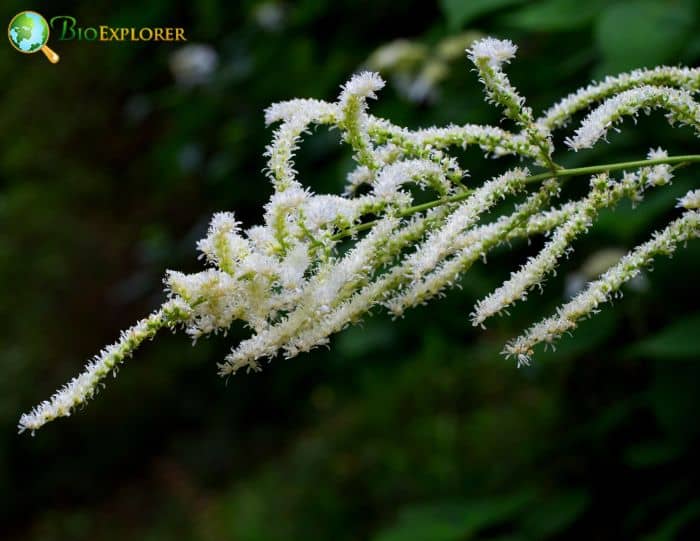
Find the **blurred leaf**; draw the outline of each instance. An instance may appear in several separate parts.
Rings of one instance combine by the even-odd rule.
[[[607,72],[613,73],[641,67],[649,67],[671,61],[681,49],[691,31],[695,17],[695,4],[689,1],[661,2],[651,0],[631,0],[619,3],[610,3],[599,18],[595,30],[595,35],[602,57],[602,63],[598,75]]]
[[[687,501],[687,497],[688,489],[694,481],[686,476],[681,480],[671,480],[665,484],[664,489],[649,495],[639,501],[624,519],[625,529],[629,531],[643,524],[647,523],[650,516],[657,514],[659,509],[672,509],[678,506],[677,501]]]
[[[358,326],[347,329],[337,337],[334,347],[345,357],[349,359],[358,359],[370,354],[383,351],[392,346],[396,339],[396,331],[394,326],[385,321],[372,320],[364,323],[362,327]]]
[[[533,3],[523,7],[514,13],[506,15],[502,20],[507,24],[519,29],[539,32],[546,31],[564,31],[576,29],[586,25],[597,15],[602,7],[606,4],[608,0],[590,0],[583,2],[576,0],[546,0],[542,2]]]
[[[628,202],[623,202],[615,208],[601,212],[599,219],[595,226],[599,230],[612,234],[616,239],[626,242],[630,242],[642,231],[649,228],[656,219],[675,207],[678,198],[688,191],[688,186],[681,182],[664,187],[647,195],[642,203],[634,205]]]
[[[696,362],[700,348],[700,313],[681,320],[667,327],[655,335],[627,349],[627,355],[634,355],[657,360],[654,366],[654,377],[651,387],[650,397],[652,408],[660,425],[673,436],[688,440],[697,436],[700,430],[695,420],[700,412],[700,396],[697,392],[697,386],[700,379],[700,364]]]
[[[700,56],[700,35],[695,35],[690,37],[679,59],[682,64],[691,64],[695,62]]]
[[[671,357],[657,360],[654,364],[654,375],[650,391],[650,401],[652,409],[660,426],[673,438],[687,441],[691,441],[700,436],[700,425],[696,422],[700,412],[700,394],[697,390],[700,379],[700,365],[697,361],[697,348],[696,355],[693,360],[675,360]]]
[[[683,526],[692,520],[700,516],[700,500],[694,500],[689,503],[673,514],[653,533],[643,538],[643,541],[670,541],[679,539],[678,535]]]
[[[646,442],[629,447],[625,452],[625,462],[632,467],[638,468],[651,467],[667,463],[677,458],[683,450],[677,445],[667,441],[661,441],[659,442]]]
[[[440,0],[440,4],[443,11],[451,28],[457,29],[470,22],[478,17],[514,4],[522,3],[525,0]]]
[[[579,50],[572,54],[552,68],[552,74],[553,80],[562,81],[582,72],[597,57],[597,53],[591,43],[582,44]]]
[[[591,497],[584,491],[575,490],[567,492],[551,494],[548,498],[539,501],[537,505],[530,509],[522,522],[524,530],[528,533],[530,538],[537,539],[543,539],[563,531],[573,523],[586,510]]]
[[[400,513],[397,524],[375,537],[375,541],[457,541],[469,539],[480,529],[511,520],[524,508],[534,501],[536,495],[530,490],[522,493],[478,501],[448,502],[410,507]]]
[[[587,439],[599,440],[620,429],[634,415],[641,409],[647,405],[646,396],[637,394],[628,396],[624,401],[620,401],[604,409],[596,416],[590,419],[588,423],[580,426],[578,432]]]
[[[683,319],[668,326],[656,334],[639,342],[625,350],[625,356],[638,356],[646,358],[665,360],[670,359],[683,359],[696,360],[700,351],[700,313]]]

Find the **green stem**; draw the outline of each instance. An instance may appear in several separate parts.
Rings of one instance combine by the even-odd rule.
[[[562,178],[622,170],[663,164],[678,165],[700,162],[700,155],[678,155],[665,158],[649,159],[613,163],[566,169],[562,168],[530,176],[525,179],[525,184],[534,183],[543,181],[550,178]],[[454,195],[441,198],[407,208],[397,213],[398,217],[406,217],[441,205],[459,202],[468,198],[474,190],[466,189]],[[332,240],[338,240],[372,228],[378,220],[373,220],[341,231],[332,237]]]

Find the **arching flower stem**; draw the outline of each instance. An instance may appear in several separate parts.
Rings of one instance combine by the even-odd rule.
[[[564,178],[588,175],[663,164],[681,166],[700,162],[700,153],[691,155],[685,155],[669,156],[665,158],[647,159],[587,166],[575,168],[563,168],[529,176],[523,181],[527,184],[532,184],[552,178]],[[456,194],[440,198],[410,207],[397,212],[397,217],[407,217],[417,213],[425,211],[438,206],[461,202],[466,199],[473,193],[473,189],[466,189]],[[376,219],[365,223],[350,227],[343,230],[331,237],[333,241],[349,237],[370,229],[376,224]]]

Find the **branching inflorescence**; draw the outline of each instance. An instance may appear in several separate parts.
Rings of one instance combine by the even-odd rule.
[[[670,67],[642,70],[614,77],[575,92],[537,118],[507,78],[502,66],[515,56],[516,48],[512,42],[487,38],[475,43],[467,52],[484,84],[487,100],[499,106],[517,130],[470,124],[412,131],[368,114],[368,103],[385,84],[378,74],[366,72],[353,76],[333,103],[303,98],[273,105],[264,114],[267,124],[280,124],[266,153],[274,192],[266,206],[263,224],[243,230],[231,212],[215,213],[206,237],[197,244],[209,267],[192,275],[170,270],[164,278],[169,298],[158,311],[122,333],[120,339],[91,360],[80,375],[20,419],[19,431],[34,431],[57,417],[66,416],[96,393],[103,379],[160,329],[182,327],[194,339],[228,329],[238,319],[254,331],[251,337],[238,344],[218,367],[222,376],[242,370],[260,370],[260,361],[281,354],[288,358],[328,343],[329,337],[381,306],[396,316],[441,294],[492,249],[515,239],[546,235],[546,244],[498,289],[477,303],[471,321],[476,326],[525,298],[532,289],[540,287],[575,241],[591,227],[600,211],[627,199],[639,202],[647,190],[671,183],[674,166],[700,161],[700,156],[668,156],[662,149],[652,150],[644,160],[566,170],[554,162],[553,132],[566,126],[577,112],[591,110],[566,143],[573,151],[592,147],[625,117],[661,108],[671,124],[687,124],[700,133],[700,107],[693,97],[700,88],[700,70]],[[657,255],[670,255],[678,245],[700,235],[700,189],[679,199],[679,217],[629,253],[555,313],[506,345],[504,354],[528,365],[536,345],[555,341],[613,297]],[[300,140],[315,124],[337,128],[352,150],[356,166],[349,174],[343,195],[315,194],[300,182],[292,160]],[[522,165],[491,179],[465,182],[467,175],[449,149],[476,145],[493,157],[514,155],[545,171],[534,173]],[[589,192],[579,200],[555,204],[566,178],[591,176]],[[517,203],[513,211],[489,220],[489,213],[509,197]],[[418,189],[434,196],[429,202],[417,202]]]

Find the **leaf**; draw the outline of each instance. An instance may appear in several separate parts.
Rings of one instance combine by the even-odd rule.
[[[443,502],[409,507],[400,513],[397,523],[374,538],[374,541],[459,541],[468,539],[482,528],[511,520],[523,509],[531,504],[535,498],[535,493],[527,491],[498,498],[473,501]]]
[[[373,321],[365,323],[363,327],[353,327],[338,336],[336,345],[335,346],[343,357],[350,359],[358,359],[365,357],[373,352],[385,350],[395,344],[397,339],[394,326],[380,322]]]
[[[697,359],[700,352],[700,314],[695,314],[668,326],[653,336],[649,337],[626,349],[625,356],[638,356],[646,358],[664,360],[675,359],[680,360],[687,359],[692,360]]]
[[[697,316],[695,318],[681,322],[662,332],[662,339],[655,339],[654,343],[658,344],[654,364],[653,379],[648,393],[650,404],[659,425],[674,441],[694,441],[700,434],[700,426],[697,421],[700,410],[700,395],[697,390],[697,383],[700,379],[700,364],[698,360],[698,335],[700,320]],[[692,343],[672,344],[674,340],[681,342],[692,341]]]
[[[459,29],[476,18],[498,10],[505,7],[523,2],[525,0],[440,0],[440,4],[449,26],[453,29]]]
[[[620,3],[610,3],[599,18],[595,30],[595,38],[602,56],[602,64],[597,71],[613,73],[641,67],[648,67],[673,61],[682,49],[692,29],[695,16],[695,4],[689,1],[669,2],[659,2],[651,0],[630,0]]]
[[[682,453],[682,449],[676,444],[666,441],[640,443],[630,447],[625,452],[625,462],[632,467],[639,468],[651,467],[665,464],[674,460]]]
[[[678,198],[685,194],[690,187],[683,182],[678,182],[659,191],[650,192],[640,204],[633,205],[627,201],[621,203],[618,207],[602,211],[595,227],[622,242],[629,243],[642,231],[646,230],[659,218],[675,207]]]
[[[642,541],[671,541],[679,538],[679,534],[684,525],[694,520],[700,515],[700,500],[695,499],[674,513],[667,519],[662,524],[657,530],[648,536],[644,537]]]
[[[544,539],[563,531],[573,523],[586,509],[590,501],[590,496],[586,492],[577,490],[560,493],[556,493],[545,500],[541,501],[530,510],[523,521],[523,529],[529,534],[528,538],[537,539]]]
[[[565,31],[577,29],[590,23],[600,11],[602,7],[606,4],[607,0],[589,0],[585,2],[578,0],[546,0],[544,1],[527,5],[515,12],[504,17],[502,22],[519,29],[533,31]]]

